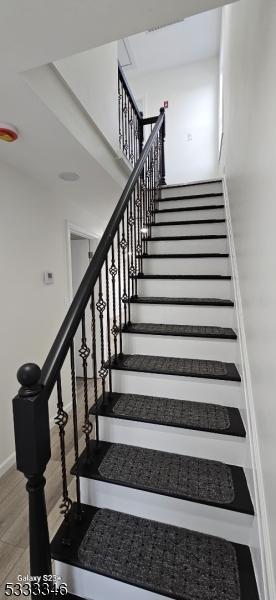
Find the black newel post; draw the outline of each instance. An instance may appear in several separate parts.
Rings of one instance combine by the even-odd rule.
[[[44,489],[45,483],[44,472],[51,456],[48,405],[48,401],[45,397],[42,386],[39,382],[41,374],[40,368],[34,364],[30,363],[22,366],[16,375],[21,386],[17,396],[13,400],[13,407],[16,453],[17,469],[25,474],[27,481],[26,487],[29,497],[29,532],[30,554],[30,575],[41,576],[51,574],[51,562],[49,536]]]
[[[162,185],[166,185],[165,176],[165,137],[166,133],[165,126],[165,116],[164,114],[164,118],[161,131],[162,142],[161,147],[161,167],[162,171],[161,176],[161,180],[160,184]],[[160,108],[160,113],[164,113],[166,109],[162,108]]]

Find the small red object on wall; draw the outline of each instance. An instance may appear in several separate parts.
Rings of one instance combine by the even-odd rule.
[[[168,107],[168,100],[165,100],[164,103],[164,108],[167,109]]]
[[[12,126],[6,124],[0,123],[0,141],[11,142],[15,141],[18,137],[18,133],[16,129]]]

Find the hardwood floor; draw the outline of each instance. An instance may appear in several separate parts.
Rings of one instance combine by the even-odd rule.
[[[18,574],[25,575],[29,573],[28,523],[27,493],[25,489],[26,481],[23,475],[16,470],[15,465],[0,479],[0,597],[4,598],[4,589],[7,582],[16,583]],[[51,431],[51,458],[46,471],[46,499],[50,538],[51,540],[62,520],[59,511],[59,507],[61,496],[61,474],[59,436],[58,427],[54,426]],[[68,488],[70,498],[75,501],[75,481],[69,470],[74,465],[74,449],[72,413],[70,413],[66,430],[66,453]],[[84,448],[84,436],[82,432],[82,426],[84,419],[83,384],[81,379],[77,379],[78,414],[79,445],[80,453]],[[89,408],[93,403],[93,396],[92,383],[89,382]],[[91,437],[94,437],[94,423]]]

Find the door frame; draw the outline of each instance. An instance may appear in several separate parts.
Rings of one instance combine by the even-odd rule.
[[[85,239],[96,239],[98,240],[102,237],[97,233],[91,232],[67,220],[66,223],[66,235],[67,255],[68,277],[68,307],[69,307],[73,299],[72,273],[72,268],[71,247],[71,235],[72,233],[84,238]]]

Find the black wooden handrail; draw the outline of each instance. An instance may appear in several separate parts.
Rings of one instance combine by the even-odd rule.
[[[41,383],[44,387],[48,398],[56,382],[57,375],[61,368],[70,347],[71,341],[80,323],[83,312],[88,303],[91,294],[91,290],[94,286],[96,282],[121,220],[131,194],[134,188],[152,146],[164,122],[164,108],[161,108],[154,128],[149,138],[146,143],[141,155],[133,170],[117,205],[113,213],[80,285],[64,320],[43,366],[41,376]]]
[[[123,333],[127,323],[131,323],[131,298],[138,295],[137,281],[143,270],[143,261],[148,249],[148,241],[151,236],[161,186],[165,181],[164,144],[165,134],[165,112],[161,107],[159,116],[151,120],[151,132],[144,148],[135,146],[134,165],[132,172],[67,313],[41,371],[35,363],[24,364],[16,374],[21,387],[13,401],[16,456],[17,468],[26,476],[29,505],[30,575],[35,576],[51,575],[51,558],[47,514],[44,489],[46,481],[44,474],[51,455],[51,443],[48,401],[55,385],[57,413],[54,420],[59,432],[61,475],[61,497],[60,510],[63,517],[63,544],[68,545],[73,541],[72,520],[81,521],[85,508],[82,504],[79,465],[82,458],[79,453],[79,436],[83,434],[85,443],[85,461],[90,464],[92,452],[91,435],[94,424],[90,420],[89,404],[92,395],[96,407],[95,420],[95,433],[96,447],[100,444],[99,421],[99,402],[108,403],[112,389],[112,366],[124,353]],[[67,465],[66,446],[66,427],[70,418],[66,409],[68,388],[64,389],[62,368],[67,358],[69,362],[71,377],[65,372],[66,382],[71,388],[71,411],[73,428],[76,495],[76,505],[70,498],[68,483],[68,472],[72,465]],[[76,351],[81,359],[82,390],[77,389]],[[81,340],[75,336],[79,327]],[[99,382],[101,382],[101,398],[99,398]],[[90,307],[88,329],[88,303]],[[92,379],[88,370],[92,366]],[[133,106],[129,113],[133,115]],[[81,405],[84,409],[80,415]],[[82,421],[81,430],[79,417]]]

